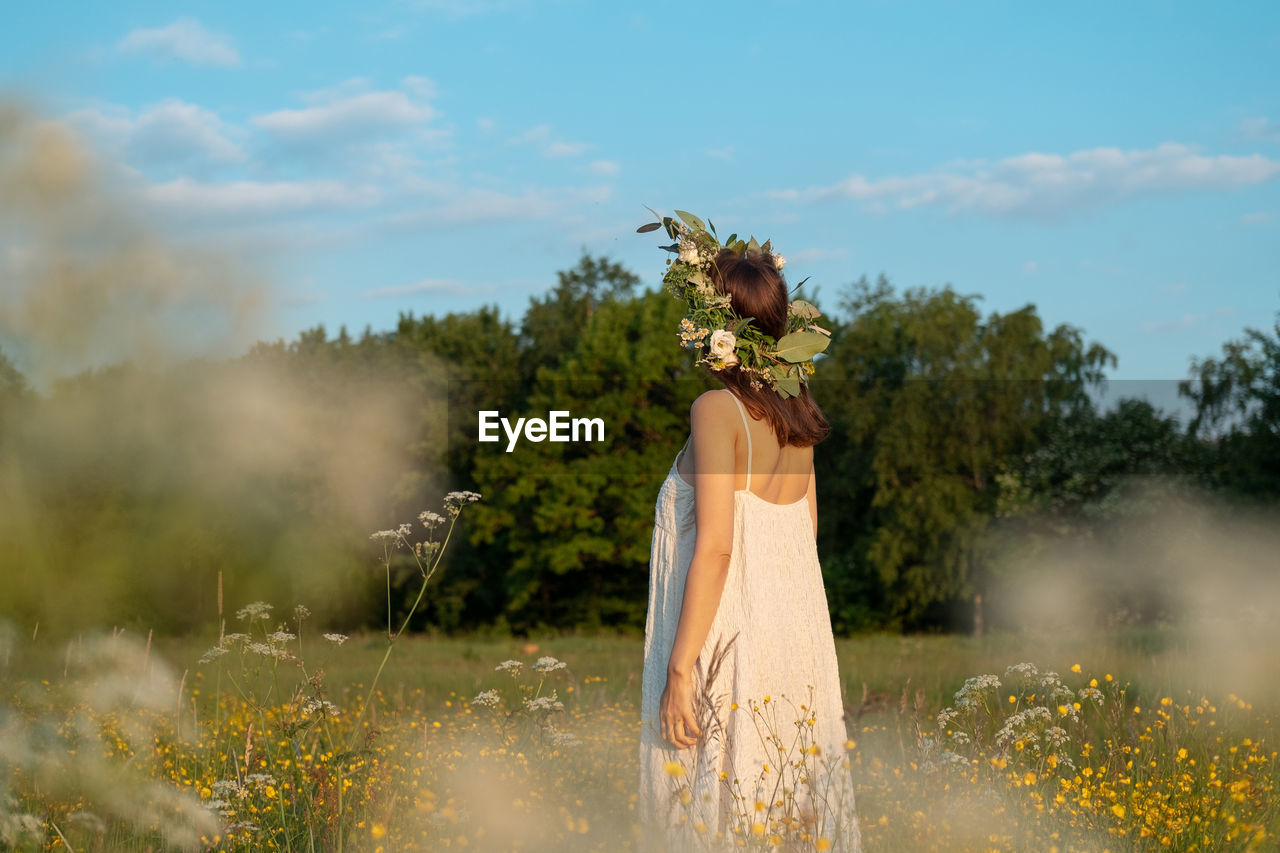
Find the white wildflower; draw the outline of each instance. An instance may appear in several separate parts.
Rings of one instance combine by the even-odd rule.
[[[327,700],[315,698],[309,698],[302,708],[302,716],[308,717],[314,714],[324,717],[336,717],[340,716],[340,711],[337,706]]]
[[[331,633],[322,634],[324,639],[339,646],[349,639],[348,636],[340,633]]]
[[[241,620],[258,621],[266,621],[269,617],[273,606],[264,602],[258,601],[247,605],[237,612],[237,619]]]
[[[556,699],[554,691],[551,695],[534,698],[524,698],[525,708],[531,712],[550,712],[564,709],[564,705]]]
[[[278,630],[267,637],[271,642],[277,644],[284,644],[296,639],[296,635],[290,632],[282,630]]]
[[[501,671],[510,672],[514,675],[519,672],[520,672],[523,666],[523,662],[518,660],[507,660],[495,666],[495,671]]]
[[[772,256],[775,268],[780,271],[784,268],[786,261],[785,257],[780,254],[774,253]]]
[[[980,698],[984,693],[989,691],[993,692],[1000,687],[1000,681],[995,675],[985,674],[967,679],[964,685],[955,695],[955,707],[963,709],[973,709],[977,707]]]
[[[218,646],[209,649],[200,659],[199,663],[208,663],[223,655],[227,654],[229,650],[223,646]]]
[[[295,620],[301,622],[308,618],[311,614],[308,608],[300,604],[294,608],[294,616]]]
[[[471,700],[472,704],[487,707],[495,707],[500,703],[501,699],[499,692],[493,689],[482,691]]]
[[[376,541],[392,541],[399,542],[400,536],[397,530],[392,530],[391,529],[378,531],[370,535],[370,539]]]
[[[419,516],[420,522],[429,530],[445,521],[445,518],[437,513],[430,511],[424,511]]]
[[[533,665],[533,669],[543,672],[548,672],[560,669],[566,668],[566,664],[551,656],[545,656],[538,659],[538,661]]]
[[[680,242],[678,256],[680,261],[694,265],[698,264],[700,255],[698,247],[693,240],[685,240]]]

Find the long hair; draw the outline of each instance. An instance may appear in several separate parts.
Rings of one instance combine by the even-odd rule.
[[[718,291],[730,296],[732,309],[740,316],[753,318],[750,322],[761,331],[777,340],[786,334],[789,299],[787,286],[781,272],[775,267],[772,255],[764,252],[740,254],[731,250],[723,250],[717,255],[712,270],[712,280]],[[717,377],[741,400],[754,417],[767,419],[783,446],[792,445],[802,447],[816,445],[830,434],[830,425],[810,394],[807,383],[802,382],[799,396],[784,398],[766,384],[759,388],[753,387],[750,374],[741,373],[736,365],[714,372]]]

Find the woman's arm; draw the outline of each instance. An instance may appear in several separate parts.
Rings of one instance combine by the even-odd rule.
[[[816,472],[812,461],[807,496],[808,505],[812,521],[815,541],[817,537],[817,514],[816,491]]]
[[[725,586],[732,547],[734,498],[734,420],[736,405],[728,393],[708,392],[696,399],[691,409],[692,441],[695,458],[695,512],[696,534],[694,551],[686,578],[681,613],[668,665],[667,683],[660,701],[661,736],[680,749],[694,746],[700,734],[694,712],[692,672],[708,636]]]
[[[708,636],[726,580],[732,547],[734,498],[735,436],[732,417],[736,417],[736,405],[727,392],[708,392],[698,398],[691,407],[692,439],[695,461],[695,512],[696,536],[693,555],[686,581],[681,615],[668,668],[669,673],[690,674]]]

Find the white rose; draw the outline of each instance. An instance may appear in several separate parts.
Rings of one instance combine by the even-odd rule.
[[[686,263],[693,264],[698,264],[699,253],[697,246],[691,241],[684,241],[680,244],[679,255],[679,260]]]
[[[774,265],[777,270],[781,271],[785,265],[786,261],[785,257],[780,254],[775,253],[773,256]]]
[[[711,335],[709,345],[711,356],[723,360],[727,367],[739,364],[739,359],[735,351],[736,345],[736,339],[732,332],[722,329],[714,331]]]

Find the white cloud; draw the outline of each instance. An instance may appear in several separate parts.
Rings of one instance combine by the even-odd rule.
[[[243,129],[224,121],[214,111],[171,97],[157,104],[149,105],[136,114],[127,108],[107,104],[79,110],[62,117],[65,123],[90,138],[94,147],[115,158],[139,167],[177,167],[188,173],[199,174],[225,165],[243,163],[249,158],[240,143],[247,136]]]
[[[431,99],[437,96],[437,88],[434,81],[429,78],[418,75],[408,75],[402,79],[401,83],[403,88],[415,96],[424,99]]]
[[[591,148],[591,144],[579,142],[569,142],[555,138],[552,127],[546,124],[532,127],[507,140],[509,145],[528,145],[539,148],[542,155],[550,158],[569,157],[578,156]]]
[[[1144,321],[1141,327],[1144,332],[1155,333],[1186,330],[1199,324],[1206,319],[1206,315],[1200,314],[1185,314],[1175,320],[1163,321]]]
[[[1261,225],[1270,224],[1276,220],[1276,216],[1274,212],[1268,211],[1257,211],[1244,214],[1240,218],[1240,224],[1248,226]]]
[[[588,172],[593,175],[603,177],[610,177],[618,175],[620,171],[620,167],[617,162],[608,160],[594,160],[585,167]]]
[[[733,160],[734,156],[734,146],[726,146],[721,148],[717,148],[707,149],[705,153],[712,158],[727,161]]]
[[[163,27],[135,29],[127,34],[117,45],[119,52],[131,54],[151,54],[165,60],[180,60],[196,65],[235,67],[240,65],[240,56],[231,41],[225,36],[206,29],[199,21],[188,18],[181,18]]]
[[[156,206],[184,215],[201,216],[258,215],[322,209],[363,207],[376,204],[381,196],[373,187],[353,186],[338,181],[320,180],[273,182],[238,181],[221,183],[210,183],[181,178],[169,182],[149,185],[143,192],[144,198]]]
[[[553,158],[564,157],[572,157],[577,156],[585,152],[589,146],[584,143],[575,143],[559,141],[555,141],[546,146],[543,152],[544,156]]]
[[[434,279],[428,278],[407,285],[387,286],[368,291],[362,294],[362,298],[367,299],[389,298],[428,293],[445,293],[453,295],[467,295],[475,292],[477,288],[453,279]]]
[[[389,130],[399,130],[420,125],[433,116],[434,112],[429,106],[414,101],[406,93],[397,91],[375,91],[351,95],[302,109],[284,109],[253,117],[253,124],[288,141],[320,142],[378,135]]]
[[[983,161],[975,161],[970,173],[939,172],[871,179],[856,174],[835,184],[804,189],[786,189],[768,193],[775,198],[808,201],[847,199],[862,201],[874,210],[942,207],[949,213],[972,211],[995,216],[1056,218],[1071,210],[1104,205],[1153,194],[1178,191],[1213,191],[1263,183],[1280,176],[1280,162],[1263,156],[1201,156],[1185,145],[1165,142],[1153,149],[1137,150],[1098,148],[1061,155],[1032,152],[1003,159],[986,169]]]
[[[1265,117],[1256,117],[1241,122],[1240,131],[1244,138],[1251,141],[1280,142],[1280,122],[1272,121]]]

